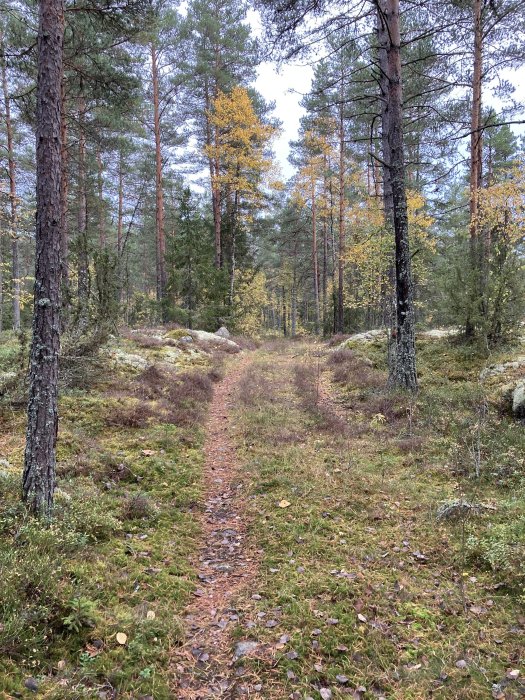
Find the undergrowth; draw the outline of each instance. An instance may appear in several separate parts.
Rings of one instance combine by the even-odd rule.
[[[447,342],[432,341],[420,344],[420,395],[416,398],[385,393],[384,347],[376,341],[340,352],[310,346],[279,348],[269,362],[266,351],[249,371],[263,390],[249,394],[239,415],[251,489],[250,510],[253,544],[262,554],[260,581],[236,631],[236,639],[256,639],[262,651],[243,661],[245,683],[259,689],[253,697],[301,700],[308,698],[469,699],[522,697],[525,688],[512,669],[519,669],[525,624],[523,613],[523,449],[522,427],[492,405],[482,425],[480,476],[476,477],[470,446],[478,431],[479,373],[486,360]],[[342,432],[341,423],[322,422],[326,409],[346,418],[350,430]],[[466,503],[469,508],[457,508],[459,518],[447,520],[438,517],[441,508]],[[283,425],[299,438],[294,442],[278,439]],[[324,402],[319,382],[330,392],[332,404]]]
[[[221,363],[201,362],[193,369],[189,360],[182,370],[163,362],[132,374],[110,367],[102,352],[95,361],[105,364],[103,373],[75,369],[75,381],[68,380],[61,390],[56,503],[52,521],[44,525],[30,517],[20,503],[20,474],[22,465],[25,415],[23,402],[14,405],[6,394],[0,411],[0,698],[39,696],[48,700],[152,697],[161,700],[173,697],[169,650],[182,641],[181,613],[192,591],[194,573],[189,562],[199,534],[193,511],[200,496],[202,425],[213,390],[213,383],[222,377]],[[2,350],[3,371],[17,363],[18,353],[15,339]],[[152,344],[139,335],[138,342],[127,339],[126,352],[151,351]]]

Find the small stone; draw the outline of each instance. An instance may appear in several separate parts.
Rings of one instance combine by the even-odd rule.
[[[456,667],[460,669],[464,669],[468,667],[466,660],[462,659],[461,659],[456,662]]]
[[[238,659],[249,654],[255,650],[258,646],[258,642],[252,641],[241,641],[236,644],[234,651],[234,655],[236,659]]]
[[[28,677],[24,682],[24,687],[29,690],[33,692],[37,692],[39,687],[39,685],[35,678],[31,677]]]

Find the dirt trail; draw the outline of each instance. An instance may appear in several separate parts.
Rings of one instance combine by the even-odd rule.
[[[237,386],[244,371],[251,361],[250,356],[241,356],[222,382],[217,385],[210,409],[206,428],[204,480],[207,486],[202,521],[202,544],[195,563],[200,583],[195,593],[195,601],[188,607],[186,616],[187,642],[177,653],[175,697],[181,700],[199,700],[203,698],[235,698],[243,695],[243,688],[235,676],[230,634],[232,626],[238,623],[239,614],[235,607],[235,599],[243,591],[248,590],[257,570],[257,557],[246,548],[246,523],[243,517],[243,496],[241,486],[237,480],[239,466],[231,436],[231,410],[235,404]]]

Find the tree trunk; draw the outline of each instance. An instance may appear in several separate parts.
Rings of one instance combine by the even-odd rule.
[[[214,225],[214,252],[215,250],[214,263],[216,268],[220,269],[223,263],[222,250],[222,225],[221,196],[219,180],[219,171],[218,158],[216,154],[217,148],[217,129],[212,130],[209,118],[210,111],[212,108],[212,101],[208,81],[206,78],[205,89],[205,132],[206,145],[209,151],[208,162],[210,177],[212,201],[212,210]],[[212,149],[216,153],[211,153]]]
[[[389,68],[388,61],[390,38],[387,24],[382,17],[384,2],[378,4],[378,54],[380,75],[379,82],[381,109],[381,138],[382,178],[383,186],[382,190],[384,221],[385,228],[389,236],[394,233],[394,206],[392,186],[391,159],[391,150],[389,142],[389,137],[391,114],[391,107],[389,99]],[[392,329],[392,337],[389,342],[393,343],[395,335],[393,329],[396,322],[395,281],[394,261],[389,259],[387,263],[387,274],[382,286],[382,302],[384,322]],[[395,360],[396,352],[389,352],[389,360]],[[394,371],[393,367],[389,365],[390,373]]]
[[[86,156],[85,119],[86,108],[85,99],[81,96],[78,101],[78,126],[79,130],[78,151],[77,211],[78,262],[77,302],[78,306],[77,322],[80,329],[84,328],[88,322],[90,287],[89,257],[88,244],[88,226],[86,180]]]
[[[159,79],[156,47],[152,42],[151,47],[152,77],[153,91],[154,121],[155,150],[156,162],[156,291],[157,301],[161,303],[164,301],[166,289],[166,275],[165,260],[166,250],[164,224],[164,210],[162,164],[161,139],[160,112]]]
[[[119,153],[118,180],[118,198],[117,231],[117,254],[119,259],[121,258],[123,251],[123,174],[123,155],[121,149]]]
[[[338,258],[338,282],[337,301],[336,332],[340,333],[344,333],[344,266],[345,244],[344,213],[345,183],[345,159],[344,155],[345,139],[343,98],[344,96],[344,70],[342,67],[341,74],[340,103],[339,112],[339,201],[338,224],[339,235]]]
[[[56,444],[58,421],[57,397],[58,383],[58,365],[60,346],[60,284],[61,272],[60,257],[61,237],[60,224],[61,150],[61,91],[64,20],[63,0],[40,0],[39,12],[36,147],[36,260],[34,294],[33,335],[30,354],[28,419],[23,480],[23,498],[30,510],[45,517],[51,514],[55,484]]]
[[[118,272],[118,297],[120,303],[122,301],[123,279],[123,259],[123,196],[123,157],[122,148],[119,151],[118,178],[118,200],[117,223],[117,250]]]
[[[315,333],[319,335],[320,329],[320,310],[319,287],[318,251],[317,242],[317,238],[316,203],[316,198],[315,183],[313,180],[312,185],[311,199],[312,197],[312,267],[314,282],[314,294],[315,316]]]
[[[482,0],[473,0],[474,48],[473,63],[471,122],[470,153],[469,201],[470,221],[469,229],[470,235],[470,249],[472,276],[471,303],[465,329],[467,337],[472,337],[475,331],[472,313],[477,313],[478,309],[475,308],[483,298],[483,282],[484,252],[480,244],[478,219],[479,197],[479,189],[482,184],[482,131],[481,127],[482,69],[482,49],[483,45],[482,24]]]
[[[283,326],[283,334],[286,338],[288,334],[287,314],[286,293],[284,284],[282,287],[282,304]]]
[[[67,144],[68,136],[68,131],[66,115],[66,80],[62,75],[61,94],[61,177],[60,202],[61,257],[61,315],[62,331],[67,325],[70,304],[69,273],[68,260],[69,254],[68,215],[68,200],[69,184],[68,161],[68,148]]]
[[[11,116],[11,106],[7,78],[7,69],[5,60],[4,39],[0,32],[0,53],[1,75],[4,104],[4,115],[6,131],[9,187],[10,213],[10,231],[12,255],[12,296],[13,328],[17,331],[20,327],[20,276],[19,253],[19,238],[17,230],[17,205],[16,182],[16,168],[14,156],[13,130]]]
[[[381,39],[386,32],[386,74],[388,81],[385,106],[387,112],[386,123],[388,128],[386,144],[383,139],[384,155],[384,162],[389,165],[393,210],[393,222],[395,241],[396,314],[395,341],[395,361],[390,368],[389,382],[391,386],[411,391],[417,391],[413,288],[410,252],[405,177],[401,72],[399,0],[378,0],[377,5]]]
[[[101,152],[99,147],[97,147],[96,155],[97,165],[97,178],[98,200],[98,209],[99,247],[102,249],[106,247],[106,234],[104,212],[103,185],[103,168]]]
[[[0,334],[3,330],[3,237],[2,224],[2,220],[0,217]]]

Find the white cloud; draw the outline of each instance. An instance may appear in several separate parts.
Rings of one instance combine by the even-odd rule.
[[[310,89],[313,71],[310,66],[301,66],[290,64],[284,66],[278,71],[274,63],[266,62],[259,67],[255,87],[267,101],[275,101],[275,115],[282,123],[282,133],[275,143],[274,149],[285,178],[289,178],[293,172],[293,167],[288,163],[289,147],[289,142],[297,139],[300,120],[305,112],[299,103],[303,94],[307,93]]]

